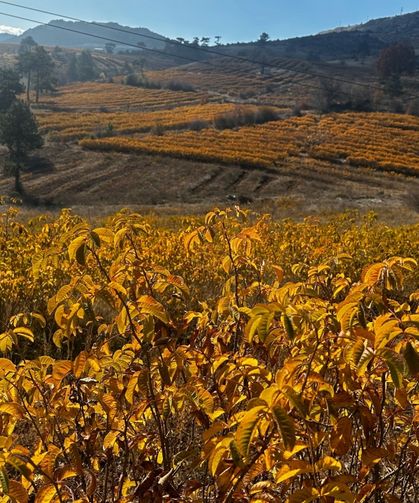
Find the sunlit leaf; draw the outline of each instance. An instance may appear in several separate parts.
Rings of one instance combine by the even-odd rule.
[[[245,458],[248,454],[253,433],[258,423],[261,418],[263,413],[267,410],[266,406],[256,406],[245,413],[245,414],[241,420],[238,428],[236,434],[236,439],[237,447],[241,455]]]

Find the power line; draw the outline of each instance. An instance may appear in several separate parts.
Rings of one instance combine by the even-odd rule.
[[[136,33],[129,30],[92,21],[88,22],[82,19],[73,16],[69,16],[46,10],[30,7],[24,5],[0,0],[0,3],[36,12],[50,15],[78,22],[87,23],[99,27],[152,40],[162,42],[161,38],[152,35]],[[292,69],[276,64],[254,60],[246,57],[228,54],[209,48],[197,46],[192,48],[207,54],[214,55],[260,66],[280,69],[308,76],[320,78],[325,78],[324,74],[316,73],[302,70]],[[362,86],[371,88],[372,86],[363,82],[358,82],[352,81],[338,77],[326,77],[329,79],[349,84]],[[163,39],[166,43],[184,48],[186,45],[176,40],[167,39]],[[196,59],[184,58],[196,62]],[[383,90],[381,87],[375,89]],[[43,23],[45,26],[49,23]],[[55,26],[51,24],[49,26]]]
[[[92,38],[114,43],[121,45],[140,49],[137,45],[106,37],[96,35],[83,31],[61,26],[56,25],[25,17],[3,12],[0,11],[0,15],[17,19],[28,21],[36,24],[58,29],[90,37]],[[154,49],[143,47],[142,50],[162,55],[165,57],[179,58],[194,63],[200,63],[217,68],[216,65],[208,61],[203,61],[191,58],[185,56],[181,56]],[[321,90],[323,88],[310,84],[298,82],[299,86],[317,90]],[[284,68],[284,70],[295,73],[295,70]],[[259,62],[255,62],[255,64],[264,64]]]
[[[189,47],[185,43],[165,37],[157,37],[152,35],[139,33],[119,27],[110,25],[109,23],[100,23],[93,21],[86,21],[80,18],[74,17],[50,11],[5,1],[0,1],[0,3],[23,9],[45,14],[55,16],[57,16],[62,19],[67,19],[72,21],[84,23],[114,31],[123,33],[160,42],[164,42],[168,44],[183,47]],[[216,50],[211,48],[200,46],[192,46],[193,50],[198,50],[206,53],[228,58],[238,59],[249,62],[260,64],[260,62],[256,62],[247,58],[243,58],[239,56],[231,55]],[[293,58],[294,59],[286,58],[292,61],[306,62],[305,61]],[[323,66],[329,67],[328,63],[323,63]],[[316,62],[317,66],[322,63]]]
[[[225,58],[260,66],[284,70],[288,72],[317,78],[325,80],[329,80],[362,87],[379,91],[383,91],[383,87],[362,82],[345,79],[341,77],[332,77],[324,74],[312,72],[305,70],[291,69],[287,67],[272,63],[259,61],[244,57],[224,53],[211,49],[198,46],[193,48],[194,50],[216,55]],[[162,39],[151,35],[141,34],[127,30],[94,22],[85,21],[79,18],[64,15],[57,13],[0,0],[0,3],[28,10],[56,16],[75,21],[94,25],[99,27],[140,37],[155,40],[162,42]],[[0,15],[2,15],[70,32],[75,33],[97,39],[139,49],[138,45],[133,44],[98,35],[91,34],[83,31],[40,21],[21,16],[0,12]],[[200,63],[211,66],[217,66],[210,62],[175,54],[168,53],[165,51],[143,47],[141,49],[168,57],[172,57],[196,63]],[[298,83],[301,87],[305,87],[318,90],[323,88],[306,83]],[[168,39],[163,39],[168,43],[184,47],[186,46],[181,42]],[[415,98],[419,98],[419,95],[412,95],[407,97],[408,99]]]
[[[198,60],[184,56],[172,54],[156,49],[152,49],[145,47],[141,47],[141,48],[137,45],[98,35],[94,35],[90,33],[62,26],[55,25],[51,23],[48,23],[21,16],[10,14],[11,13],[0,12],[0,15],[30,22],[37,24],[62,30],[82,35],[91,37],[97,39],[122,45],[151,52],[156,53],[168,57],[172,57],[186,60],[190,62],[196,62]]]

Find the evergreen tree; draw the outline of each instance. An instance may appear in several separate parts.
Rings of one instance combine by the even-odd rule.
[[[97,70],[92,56],[90,52],[85,50],[77,57],[77,61],[76,65],[78,77],[78,80],[83,81],[87,81],[96,79],[97,74]]]
[[[10,172],[15,176],[15,188],[18,193],[22,192],[22,187],[20,181],[20,173],[23,163],[27,158],[29,152],[34,149],[39,148],[43,145],[43,140],[38,130],[37,124],[28,105],[16,99],[11,105],[6,112],[0,114],[0,142],[8,148]]]
[[[265,32],[263,32],[260,36],[258,40],[258,43],[263,46],[266,45],[270,38],[269,34]]]
[[[0,69],[0,113],[6,112],[15,100],[17,95],[23,92],[24,89],[20,82],[20,78],[18,73],[16,71],[8,69]]]
[[[67,74],[67,79],[69,82],[73,82],[78,80],[78,79],[77,58],[75,54],[71,54],[70,57],[68,65]]]
[[[53,75],[55,64],[51,56],[43,47],[38,45],[31,37],[26,37],[20,44],[18,56],[18,67],[20,71],[27,78],[27,102],[30,103],[30,93],[32,85],[32,81],[35,80],[36,102],[38,104],[40,93],[45,90],[51,90],[55,81]]]
[[[31,87],[32,75],[36,67],[36,52],[37,44],[32,37],[25,37],[21,42],[19,49],[18,56],[18,67],[20,72],[25,76],[26,76],[27,82],[26,88],[27,92],[27,102],[30,103],[30,95]]]
[[[41,46],[37,46],[35,50],[35,62],[34,69],[36,72],[36,103],[38,103],[40,94],[43,91],[53,90],[53,88],[55,81],[53,74],[55,68],[55,64],[53,60],[47,51]]]

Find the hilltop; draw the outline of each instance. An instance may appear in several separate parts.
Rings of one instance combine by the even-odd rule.
[[[46,25],[41,25],[26,31],[19,37],[15,38],[16,43],[24,38],[30,36],[40,45],[53,46],[58,46],[68,48],[93,49],[98,48],[104,48],[106,41],[99,38],[95,40],[94,36],[114,39],[120,41],[120,45],[116,44],[116,49],[126,48],[125,44],[130,44],[139,46],[143,46],[154,49],[163,49],[165,44],[165,37],[153,32],[146,28],[134,28],[121,25],[117,23],[99,23],[103,26],[86,22],[76,22],[59,19],[52,21]],[[84,35],[65,30],[73,30],[86,33],[90,35]],[[116,33],[115,31],[108,28],[116,28],[125,31]],[[58,25],[61,29],[53,27]],[[153,39],[148,38],[150,35]],[[124,32],[131,32],[132,34]]]
[[[371,20],[366,23],[345,28],[340,30],[367,32],[374,35],[378,39],[385,43],[393,42],[408,38],[418,49],[419,47],[419,11],[417,11],[412,13],[396,16]]]
[[[377,55],[381,49],[393,43],[403,41],[409,41],[419,53],[419,11],[412,13],[391,17],[372,20],[364,24],[347,27],[339,27],[328,31],[313,35],[282,40],[273,40],[266,44],[273,54],[277,56],[299,57],[314,60],[322,59],[327,60],[335,60],[358,57]],[[247,43],[245,44],[233,44],[226,49],[230,52],[252,51],[258,43]]]
[[[307,59],[343,59],[365,54],[372,55],[377,54],[384,47],[394,42],[408,40],[419,52],[419,11],[397,16],[371,20],[363,24],[346,27],[338,27],[318,34],[281,40],[272,40],[266,44],[273,55],[281,57],[299,57]],[[101,49],[105,47],[106,41],[96,37],[111,38],[120,41],[120,45],[116,44],[116,50],[126,49],[125,43],[153,49],[164,50],[169,39],[163,35],[142,27],[135,28],[121,25],[117,23],[99,23],[101,26],[87,22],[76,22],[57,19],[46,25],[41,25],[26,31],[19,37],[8,34],[0,34],[0,43],[5,42],[11,43],[18,42],[25,37],[30,36],[41,45],[83,49]],[[233,44],[218,45],[217,49],[227,54],[241,53],[243,55],[254,52],[257,43],[251,42],[237,43]],[[123,30],[132,33],[115,32],[112,28]],[[70,30],[85,32],[90,35],[81,35]],[[175,46],[169,45],[171,52],[176,53]],[[56,29],[52,25],[58,26],[64,29]],[[173,63],[178,65],[178,60]]]

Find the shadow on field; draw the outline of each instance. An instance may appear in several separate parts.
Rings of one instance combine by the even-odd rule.
[[[42,174],[47,174],[51,173],[55,171],[55,167],[53,162],[50,159],[37,155],[29,157],[27,162],[24,171],[29,172],[36,175],[37,174],[41,175]]]

